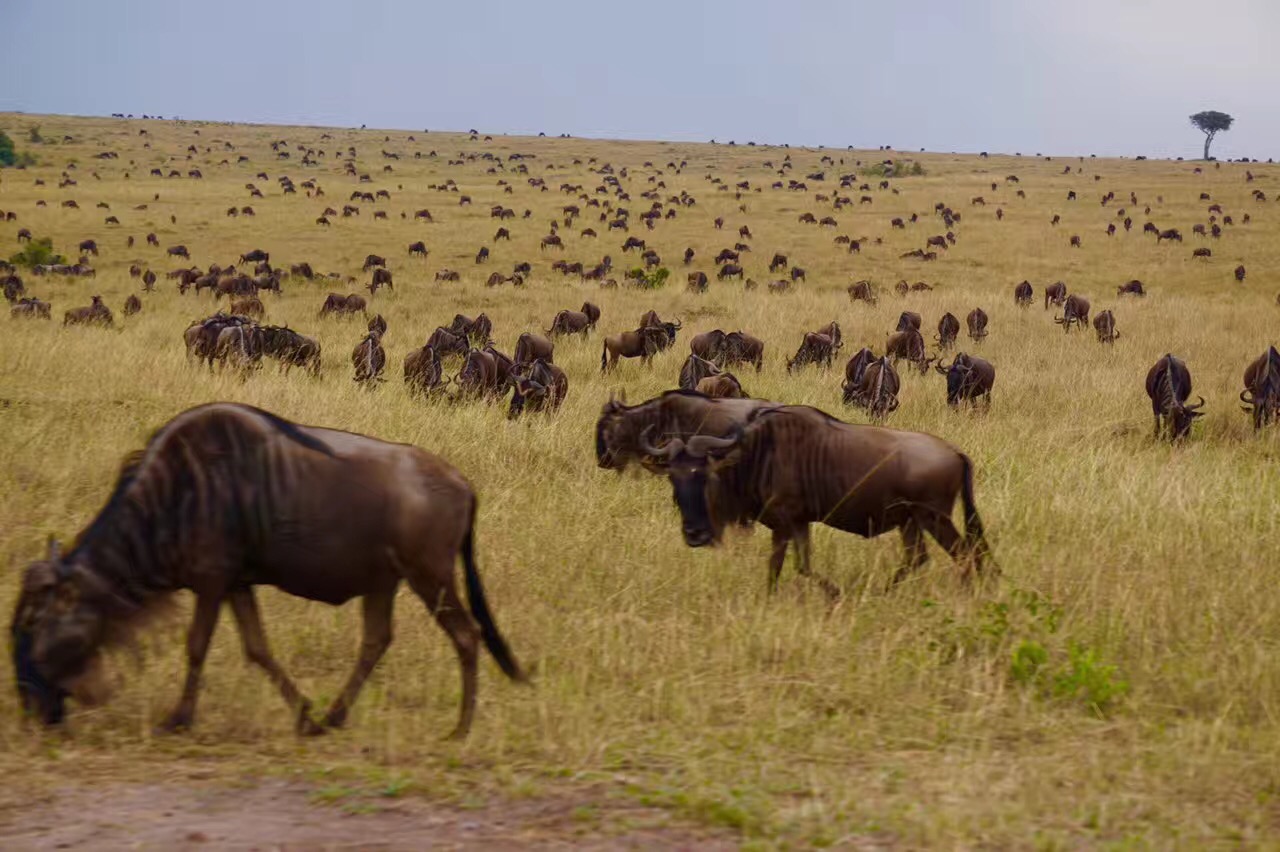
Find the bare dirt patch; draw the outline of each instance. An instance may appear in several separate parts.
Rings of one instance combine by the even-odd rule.
[[[260,849],[265,850],[358,849],[365,850],[509,848],[637,849],[642,848],[717,850],[737,847],[730,837],[679,825],[666,812],[585,795],[497,802],[471,808],[435,804],[410,797],[388,798],[283,781],[265,781],[247,786],[172,784],[118,784],[108,788],[72,787],[25,801],[10,801],[0,807],[0,849]]]

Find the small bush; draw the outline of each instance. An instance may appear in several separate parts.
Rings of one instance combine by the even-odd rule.
[[[0,166],[12,166],[15,164],[16,154],[13,141],[6,133],[0,130]]]
[[[32,240],[20,251],[10,257],[11,263],[29,268],[39,265],[61,264],[66,262],[66,258],[54,252],[51,238],[44,237]]]
[[[919,161],[907,160],[895,160],[891,164],[877,163],[862,170],[864,175],[869,177],[892,178],[900,178],[912,176],[923,176],[928,173]]]
[[[627,277],[632,285],[641,289],[659,289],[664,287],[670,274],[669,268],[660,267],[652,272],[648,273],[639,268],[634,269]]]
[[[29,141],[33,144],[42,144],[44,140],[40,133],[39,125],[31,125],[28,130],[28,135]]]

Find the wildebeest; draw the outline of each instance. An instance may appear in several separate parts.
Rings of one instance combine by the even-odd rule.
[[[122,312],[126,316],[131,316],[140,313],[142,309],[142,303],[136,294],[130,294],[125,301]]]
[[[354,349],[351,358],[354,370],[354,380],[359,384],[368,385],[381,380],[381,375],[386,365],[386,354],[381,342],[381,333],[371,329]]]
[[[535,359],[531,364],[522,364],[519,372],[512,378],[513,392],[508,414],[509,420],[518,417],[525,411],[542,411],[553,412],[558,409],[567,395],[568,387],[568,378],[560,367],[540,359]]]
[[[717,274],[717,279],[722,280],[735,277],[739,279],[743,279],[744,271],[739,264],[728,263],[721,266]]]
[[[1115,319],[1111,310],[1104,310],[1095,316],[1093,323],[1099,342],[1104,343],[1114,343],[1120,335],[1115,326]]]
[[[358,294],[350,294],[345,296],[335,293],[329,293],[319,313],[320,317],[333,314],[338,315],[346,315],[358,313],[365,314],[367,307],[366,299]]]
[[[95,240],[87,239],[79,242],[78,250],[82,253],[91,254],[95,256],[99,255],[98,247]]]
[[[416,241],[408,245],[408,254],[412,256],[415,255],[425,258],[429,254],[424,241]]]
[[[991,393],[995,378],[995,369],[987,360],[961,352],[957,354],[950,365],[939,364],[934,368],[946,377],[947,387],[947,403],[951,406],[957,406],[962,402],[976,403],[979,399],[983,399],[989,409],[991,402]]]
[[[182,257],[189,260],[190,258],[189,251],[185,245],[177,245],[167,249],[166,255],[178,257]],[[150,234],[149,236],[149,243],[150,241]]]
[[[551,337],[573,334],[581,334],[585,339],[594,326],[594,322],[585,312],[566,310],[561,310],[554,317],[550,327],[545,333]]]
[[[972,310],[966,317],[966,323],[969,337],[976,342],[981,342],[988,334],[987,328],[988,324],[988,316],[984,310],[979,307]]]
[[[1126,295],[1145,296],[1145,291],[1143,283],[1139,280],[1133,279],[1121,285],[1117,288],[1117,295]]]
[[[708,397],[716,399],[739,399],[748,398],[748,394],[744,391],[739,380],[731,373],[719,373],[701,379],[694,388],[695,391]]]
[[[248,296],[232,300],[230,311],[232,314],[250,317],[261,318],[265,313],[265,309],[263,304],[257,296]]]
[[[384,268],[374,268],[371,281],[367,288],[370,292],[372,297],[380,287],[385,286],[390,289],[394,290],[392,273],[388,270]]]
[[[286,327],[268,326],[261,329],[263,354],[273,357],[280,361],[286,373],[295,366],[310,370],[313,375],[319,375],[321,364],[321,348],[316,340]]]
[[[642,326],[635,330],[608,336],[604,339],[601,360],[601,371],[606,372],[615,367],[619,358],[640,358],[642,364],[648,364],[655,354],[669,346],[668,331],[660,326]]]
[[[699,358],[719,364],[723,359],[726,342],[726,335],[724,331],[718,328],[713,330],[695,335],[690,339],[690,347],[691,353]]]
[[[960,330],[959,320],[951,312],[946,312],[939,321],[936,340],[940,349],[949,349],[954,345]]]
[[[920,330],[922,325],[922,318],[920,314],[912,311],[902,311],[894,330],[900,332],[910,329]]]
[[[442,389],[442,365],[432,346],[428,345],[412,351],[405,357],[403,366],[404,380],[411,394],[427,394],[432,391]]]
[[[962,578],[969,581],[970,564],[980,572],[988,549],[974,498],[972,463],[953,446],[931,435],[843,423],[818,410],[803,406],[787,406],[756,411],[728,437],[698,436],[687,439],[672,436],[656,447],[651,441],[652,427],[641,434],[639,441],[651,464],[664,467],[672,485],[686,544],[698,548],[718,541],[725,525],[762,523],[772,531],[772,552],[769,562],[769,590],[775,590],[789,544],[794,542],[802,576],[810,575],[810,525],[815,522],[870,538],[900,528],[906,549],[906,562],[894,577],[895,583],[928,559],[922,532],[930,533],[962,567]],[[964,536],[957,531],[949,516],[959,495],[964,506]]]
[[[897,396],[900,386],[900,380],[888,357],[884,356],[878,359],[868,357],[862,368],[856,385],[847,381],[845,391],[845,402],[866,408],[873,418],[884,418],[899,407]],[[863,350],[869,356],[870,350]]]
[[[1236,267],[1234,271],[1234,276],[1237,282],[1244,282],[1246,275],[1246,267],[1242,264]]]
[[[240,255],[238,263],[243,264],[248,263],[269,262],[270,256],[268,252],[259,249],[255,249]]]
[[[1029,281],[1024,280],[1015,286],[1014,293],[1015,305],[1025,308],[1029,306],[1033,299],[1033,288]]]
[[[813,363],[823,367],[830,367],[833,359],[841,346],[826,334],[810,332],[805,334],[801,344],[795,356],[786,360],[787,369],[789,373],[808,364]]]
[[[688,273],[687,280],[687,289],[696,292],[706,292],[709,288],[709,281],[705,272],[698,271]]]
[[[685,390],[694,390],[701,380],[710,376],[718,375],[722,372],[714,361],[700,357],[695,354],[690,354],[681,368],[678,381],[678,387]]]
[[[47,559],[26,568],[11,627],[17,683],[24,707],[50,726],[62,721],[68,696],[86,701],[101,697],[97,684],[101,651],[128,642],[149,615],[180,589],[195,593],[195,612],[187,637],[187,676],[180,700],[161,726],[169,731],[189,728],[194,722],[200,675],[222,604],[229,604],[238,625],[246,657],[264,669],[280,691],[301,734],[342,726],[361,687],[390,643],[393,608],[400,580],[406,580],[452,641],[459,658],[463,684],[460,719],[452,737],[465,737],[475,714],[478,646],[482,640],[505,674],[516,682],[527,679],[494,624],[474,560],[474,534],[478,500],[470,484],[448,463],[417,448],[352,433],[295,424],[248,405],[217,403],[187,410],[155,431],[143,452],[128,459],[107,502],[65,556],[52,540]],[[319,725],[310,715],[311,706],[275,660],[265,639],[253,585],[273,585],[302,598],[338,605],[362,595],[365,634],[358,664]],[[461,554],[471,614],[456,591],[453,565]]]
[[[1165,240],[1182,242],[1182,237],[1177,228],[1172,228],[1157,232],[1157,243]]]
[[[468,339],[465,334],[452,331],[443,327],[437,327],[428,338],[426,345],[433,349],[437,357],[442,359],[449,355],[466,356],[470,348]]]
[[[1045,292],[1044,307],[1046,311],[1050,305],[1061,306],[1065,301],[1067,297],[1067,289],[1064,282],[1059,281],[1045,287]]]
[[[516,364],[527,364],[539,359],[549,363],[553,363],[554,343],[549,339],[541,335],[529,332],[521,333],[517,341],[513,357]]]
[[[111,311],[102,301],[100,295],[93,295],[91,305],[66,311],[64,315],[64,325],[74,325],[78,324],[93,325],[99,325],[109,327],[113,325],[113,316]]]
[[[726,333],[721,359],[721,366],[725,368],[740,363],[752,364],[759,373],[762,368],[765,343],[753,335],[740,331]]]
[[[1166,430],[1171,440],[1177,440],[1189,434],[1195,417],[1203,416],[1204,399],[1200,396],[1200,402],[1193,405],[1185,404],[1192,391],[1191,376],[1184,362],[1170,354],[1165,354],[1148,372],[1145,383],[1146,392],[1151,401],[1155,425],[1153,436],[1157,441]]]
[[[440,269],[435,275],[435,281],[440,282],[455,282],[460,280],[460,273],[447,269]]]
[[[478,349],[472,349],[467,352],[463,365],[454,381],[458,389],[457,398],[480,397],[494,398],[506,389],[506,383],[493,353]]]
[[[374,267],[386,268],[386,258],[373,254],[369,254],[366,258],[362,267],[362,270],[367,272],[370,269]]]
[[[1251,411],[1255,431],[1280,416],[1280,353],[1272,346],[1246,368],[1243,379],[1245,388],[1240,395],[1240,399],[1247,404],[1246,411]]]
[[[1194,258],[1208,258],[1212,256],[1212,250],[1206,247],[1194,248],[1192,256]]]
[[[34,297],[28,297],[17,300],[11,308],[11,318],[51,319],[51,305]]]
[[[842,386],[842,399],[845,404],[853,403],[860,389],[866,368],[875,358],[871,350],[864,347],[852,356],[845,366],[845,380]]]
[[[875,305],[877,301],[871,282],[866,280],[862,280],[850,285],[847,290],[852,301],[864,301],[870,304]]]
[[[1077,294],[1072,294],[1065,300],[1063,317],[1055,318],[1056,323],[1064,326],[1064,331],[1069,332],[1073,324],[1079,324],[1082,328],[1087,326],[1089,320],[1090,304],[1088,300]]]
[[[254,323],[246,322],[225,325],[218,331],[210,361],[210,367],[215,359],[225,368],[228,364],[244,372],[259,365],[263,354],[263,337],[261,331]]]
[[[769,272],[773,273],[781,269],[787,268],[789,262],[786,255],[779,253],[775,253],[769,265]],[[737,256],[732,259],[737,260]]]
[[[916,365],[922,373],[927,371],[929,365],[934,359],[926,356],[924,340],[920,332],[914,328],[910,328],[903,331],[894,332],[887,337],[886,344],[886,355],[895,360],[906,360]]]

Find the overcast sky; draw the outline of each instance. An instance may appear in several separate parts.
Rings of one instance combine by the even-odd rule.
[[[708,139],[949,151],[1200,156],[1203,138],[1186,120],[1193,111],[1217,109],[1236,116],[1236,127],[1214,142],[1218,157],[1280,157],[1280,0],[926,0],[864,3],[853,0],[650,0],[622,3],[609,0],[307,0],[124,0],[0,0],[6,39],[0,54],[0,110],[93,115],[150,113],[196,119],[427,129],[704,141]]]

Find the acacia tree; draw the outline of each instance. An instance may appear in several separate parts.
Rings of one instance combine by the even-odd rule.
[[[1233,124],[1234,118],[1230,115],[1222,112],[1209,110],[1196,113],[1190,116],[1191,124],[1205,134],[1204,159],[1209,160],[1211,143],[1218,132],[1229,130]]]

